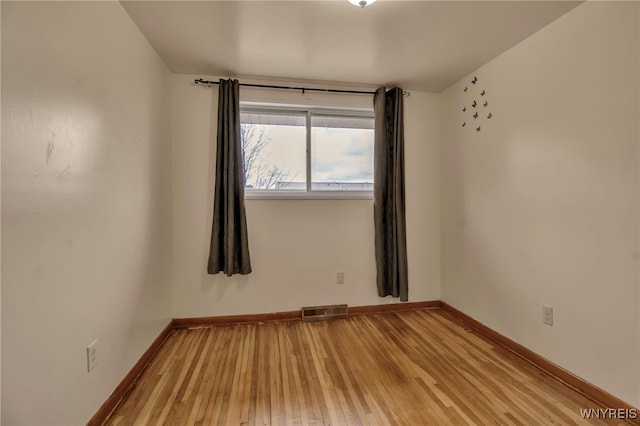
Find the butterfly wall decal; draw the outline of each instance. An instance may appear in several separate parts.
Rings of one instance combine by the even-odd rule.
[[[465,85],[462,90],[469,95],[469,99],[465,97],[465,101],[472,100],[470,104],[465,103],[460,109],[463,113],[470,112],[474,120],[475,125],[470,125],[471,128],[475,128],[476,132],[481,132],[481,125],[484,119],[493,119],[493,113],[485,111],[481,118],[480,113],[481,107],[488,108],[489,103],[486,96],[488,92],[484,89],[477,88],[478,92],[474,90],[468,91],[470,88],[474,89],[473,86]],[[479,81],[478,77],[474,75],[469,81],[469,83],[477,86]],[[461,122],[461,127],[466,128],[467,126],[466,115]],[[472,99],[471,96],[477,96],[477,92],[483,98],[476,99]]]

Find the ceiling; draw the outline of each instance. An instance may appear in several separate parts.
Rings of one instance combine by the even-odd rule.
[[[125,9],[170,69],[176,73],[243,78],[257,78],[298,82],[304,81],[341,83],[360,86],[397,85],[409,90],[440,91],[577,6],[581,2],[571,1],[417,1],[380,0],[363,9],[352,6],[346,0],[320,1],[121,1]]]

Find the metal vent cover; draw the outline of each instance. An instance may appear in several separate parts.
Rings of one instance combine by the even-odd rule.
[[[348,306],[345,304],[341,304],[339,305],[333,305],[309,307],[304,307],[301,309],[302,313],[302,320],[307,321],[319,321],[340,318],[348,318]]]

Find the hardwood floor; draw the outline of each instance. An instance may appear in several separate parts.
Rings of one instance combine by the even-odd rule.
[[[619,424],[615,421],[581,420],[580,409],[599,408],[596,404],[556,381],[516,356],[465,330],[440,310],[417,310],[413,311],[351,317],[347,319],[313,323],[295,321],[175,330],[166,342],[132,391],[110,419],[110,425],[429,425],[499,424],[522,425]]]

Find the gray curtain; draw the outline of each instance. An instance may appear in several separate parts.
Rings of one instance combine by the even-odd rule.
[[[241,141],[239,101],[239,82],[235,80],[220,80],[219,85],[217,142],[214,205],[211,239],[208,267],[208,274],[215,274],[222,272],[229,276],[236,274],[250,274],[251,270],[244,203],[243,157]]]
[[[378,293],[380,297],[388,296],[399,297],[401,301],[408,301],[408,293],[405,209],[404,166],[403,90],[399,88],[389,89],[379,88],[374,95],[375,128],[374,163],[374,204],[375,244]]]

